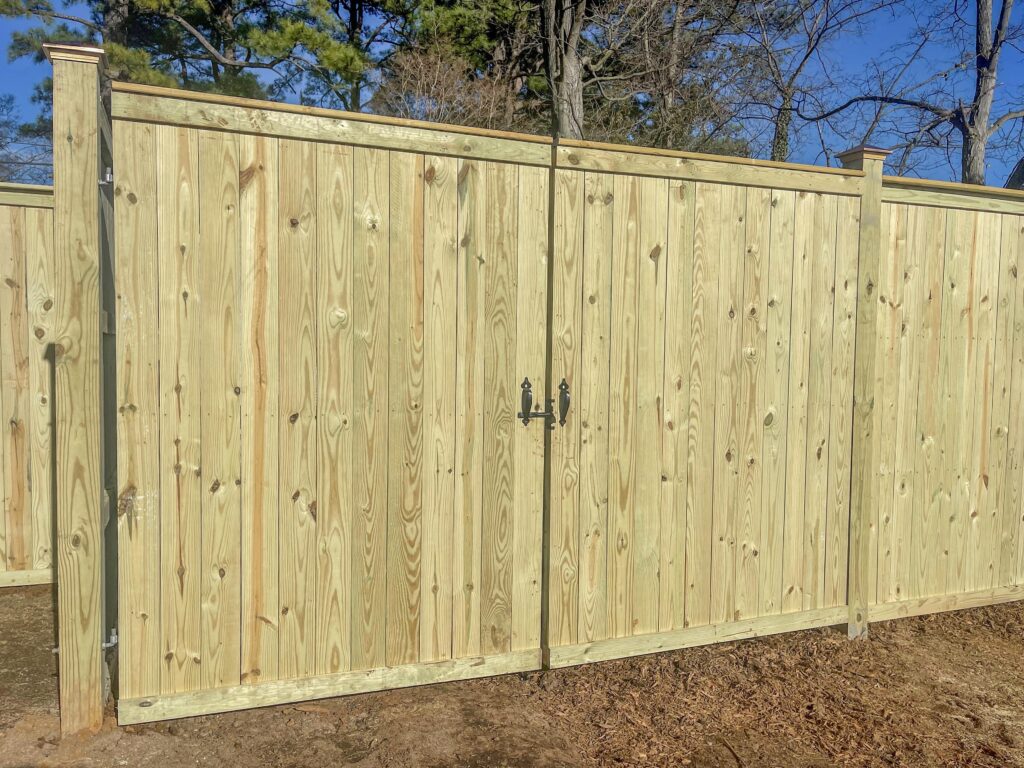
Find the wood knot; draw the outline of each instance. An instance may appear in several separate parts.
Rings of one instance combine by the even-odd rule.
[[[424,170],[423,178],[425,183],[430,184],[435,180],[436,176],[436,168],[432,165]]]

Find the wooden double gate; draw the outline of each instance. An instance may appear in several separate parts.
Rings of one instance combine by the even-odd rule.
[[[57,512],[62,688],[67,731],[95,724],[102,680],[102,578],[94,543],[103,539],[102,455],[117,463],[109,504],[116,525],[118,718],[128,723],[591,661],[833,624],[862,635],[869,620],[1016,598],[1021,587],[1024,411],[1014,404],[1024,368],[1024,296],[1016,280],[1024,201],[882,181],[882,152],[861,148],[845,155],[849,168],[829,169],[552,140],[114,83],[108,106],[97,107],[99,51],[51,45],[55,74],[55,232],[56,265]],[[108,356],[95,342],[104,330],[114,341]],[[973,394],[968,412],[953,414],[954,402]]]
[[[578,147],[552,162],[549,140],[473,135],[296,109],[285,111],[116,84],[113,96],[119,428],[120,718],[128,721],[308,696],[312,685],[331,692],[540,668],[543,645],[553,666],[612,656],[665,631],[767,619],[788,627],[845,622],[852,376],[859,200],[854,173],[766,174],[764,187],[675,178],[660,164],[638,175],[620,151]],[[559,394],[558,417],[520,418],[527,389],[538,411]],[[550,503],[545,526],[545,455]]]

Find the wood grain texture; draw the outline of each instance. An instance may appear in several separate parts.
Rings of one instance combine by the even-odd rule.
[[[455,510],[453,545],[453,658],[477,655],[481,652],[480,612],[481,602],[481,539],[483,488],[483,421],[485,276],[486,259],[485,220],[488,203],[483,162],[460,160],[457,184],[458,206],[458,239],[459,295],[457,325],[458,345],[456,363],[456,427]]]
[[[198,134],[193,130],[162,127],[156,131],[156,145],[169,148],[157,154],[157,226],[160,234],[158,256],[160,292],[160,432],[161,576],[161,621],[163,664],[161,674],[161,691],[167,693],[194,690],[201,686],[201,508],[202,504],[201,429],[202,345],[201,308],[206,287],[200,284]]]
[[[386,659],[388,486],[388,418],[389,262],[388,251],[390,227],[389,192],[389,155],[385,150],[354,149],[354,222],[353,273],[355,340],[353,372],[355,402],[353,457],[354,511],[351,545],[353,549],[352,597],[353,616],[352,668],[360,670],[384,666]]]
[[[317,556],[316,552],[318,515],[317,488],[317,294],[316,289],[318,269],[316,202],[317,179],[316,144],[283,140],[279,144],[279,198],[277,224],[279,268],[277,286],[278,332],[282,341],[278,349],[279,393],[277,430],[279,458],[278,482],[279,490],[278,556],[279,560],[279,675],[284,678],[308,676],[316,671]]]
[[[796,193],[788,191],[773,191],[772,196],[771,233],[771,250],[768,269],[766,394],[763,445],[764,483],[762,494],[762,548],[760,568],[759,609],[763,615],[782,612],[785,528],[786,518],[790,366],[792,296],[795,241],[795,215]]]
[[[634,515],[631,634],[644,634],[658,631],[660,627],[661,553],[661,515],[663,428],[663,399],[665,350],[668,190],[668,180],[645,178],[640,181],[641,210],[637,259],[636,413],[634,422],[636,453],[636,507]]]
[[[631,634],[633,588],[634,518],[636,499],[636,445],[637,357],[636,350],[641,189],[639,179],[617,175],[614,189],[613,262],[611,308],[611,333],[608,465],[609,487],[607,624],[609,637],[623,637]]]
[[[201,430],[203,477],[201,501],[202,576],[201,674],[203,688],[239,684],[240,674],[241,585],[244,574],[241,565],[241,408],[236,390],[240,376],[241,328],[239,322],[240,255],[238,150],[236,137],[229,134],[200,134],[199,145],[199,197],[205,214],[199,246],[199,278],[206,300],[200,303],[201,352]]]
[[[160,476],[160,348],[156,166],[156,139],[154,126],[119,124],[115,124],[114,159],[119,171],[115,195],[116,267],[118,387],[118,537],[120,694],[127,697],[159,692],[162,661],[161,645]]]
[[[686,551],[688,479],[687,466],[689,425],[691,331],[693,298],[694,218],[696,184],[679,181],[669,183],[668,202],[667,265],[665,271],[666,288],[664,394],[661,517],[661,587],[659,595],[659,627],[661,631],[684,627],[686,563]],[[584,643],[595,638],[582,637]]]
[[[335,674],[351,669],[353,549],[350,545],[353,522],[353,428],[354,406],[353,381],[353,275],[354,245],[353,154],[350,147],[317,145],[317,248],[319,253],[317,280],[317,428],[319,436],[317,459],[317,534],[318,544],[316,660],[317,674]]]
[[[424,406],[424,484],[422,536],[422,578],[420,584],[421,619],[418,657],[425,662],[452,659],[453,566],[452,562],[455,502],[456,389],[457,309],[459,286],[458,253],[458,209],[457,186],[458,162],[452,158],[428,155],[424,160],[423,185],[423,232],[425,337]]]
[[[551,435],[548,538],[548,574],[547,640],[552,646],[575,643],[579,635],[580,511],[580,425],[574,418],[564,427],[555,429]],[[554,230],[552,248],[554,263],[552,274],[552,326],[550,330],[552,345],[552,397],[557,397],[557,385],[563,378],[574,392],[585,375],[581,367],[581,297],[583,275],[584,213],[584,174],[574,171],[556,171],[554,176],[555,190]],[[538,320],[524,316],[521,320],[526,327]],[[536,422],[533,431],[539,431],[542,423]]]
[[[541,647],[541,638],[544,502],[545,436],[538,423],[527,429],[516,421],[513,449],[515,457],[512,646],[513,654]],[[521,374],[535,381],[558,380],[546,370],[548,327],[537,320],[546,316],[549,289],[548,272],[550,232],[549,217],[549,175],[545,169],[520,167],[518,197],[518,270],[516,290],[516,381]],[[571,406],[564,430],[574,441],[579,439],[579,417]],[[580,382],[582,375],[572,375],[573,386]],[[583,373],[581,367],[571,373]]]
[[[239,136],[239,211],[241,242],[240,320],[243,337],[240,392],[241,403],[242,497],[242,565],[245,575],[242,591],[241,683],[253,684],[278,678],[279,647],[278,538],[279,502],[278,402],[279,392],[278,357],[280,347],[277,286],[280,270],[277,238],[278,176],[278,141],[259,137]]]
[[[28,428],[29,432],[28,461],[28,488],[30,497],[32,544],[29,560],[32,570],[53,570],[54,499],[53,478],[53,402],[51,382],[50,346],[53,340],[54,311],[53,215],[51,209],[31,207],[25,210],[26,255],[26,292],[28,319],[28,361],[29,393]]]
[[[740,441],[738,454],[740,481],[737,517],[735,564],[735,619],[760,615],[759,587],[762,546],[762,522],[764,479],[763,466],[766,396],[767,291],[771,249],[771,190],[752,189],[747,191],[744,251],[743,259],[742,350]]]
[[[391,667],[419,661],[421,599],[424,448],[423,404],[424,400],[424,275],[423,183],[424,156],[393,152],[390,159],[389,336],[388,452],[387,591],[386,664]]]
[[[573,391],[577,404],[580,435],[580,505],[579,642],[587,642],[608,637],[607,585],[609,492],[608,456],[609,442],[610,359],[614,208],[614,177],[603,174],[587,173],[585,179],[581,330],[581,374]]]
[[[515,472],[512,433],[517,395],[515,370],[517,243],[518,229],[516,203],[518,168],[512,165],[487,163],[484,176],[488,202],[484,235],[484,324],[483,345],[484,367],[483,398],[483,481],[481,565],[480,649],[483,656],[508,653],[511,649],[512,593]]]
[[[6,571],[22,571],[31,569],[33,560],[33,532],[29,487],[29,341],[27,295],[27,266],[28,234],[26,230],[26,209],[18,207],[0,207],[0,240],[7,244],[0,253],[0,381],[0,436],[3,480],[1,484],[4,519],[3,559]]]
[[[737,516],[739,498],[741,413],[742,331],[746,205],[747,189],[723,185],[720,191],[721,206],[717,224],[720,230],[718,312],[714,319],[717,325],[718,358],[714,421],[713,508],[711,568],[711,624],[734,620],[736,592]]]
[[[718,375],[719,249],[720,233],[716,217],[721,208],[720,186],[699,183],[696,188],[693,258],[690,374],[690,394],[688,412],[686,532],[685,537],[685,598],[684,627],[707,625],[711,619],[711,601],[713,474],[707,470],[715,464],[715,409]]]

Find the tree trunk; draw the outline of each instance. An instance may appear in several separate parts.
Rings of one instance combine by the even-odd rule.
[[[965,130],[963,134],[962,159],[962,168],[961,179],[964,184],[971,184],[984,185],[986,181],[986,174],[985,163],[987,144],[987,138],[971,130]]]
[[[577,139],[583,138],[583,63],[578,50],[587,6],[587,0],[579,0],[565,5],[559,0],[543,0],[541,7],[541,27],[544,45],[546,72],[551,92],[552,129],[556,136]]]
[[[576,52],[569,50],[563,55],[561,75],[557,84],[554,101],[558,136],[564,138],[583,139],[583,90],[582,65]]]
[[[789,136],[792,120],[793,93],[786,91],[783,95],[782,102],[777,112],[774,125],[774,133],[771,151],[771,160],[783,162],[788,159],[790,149]]]

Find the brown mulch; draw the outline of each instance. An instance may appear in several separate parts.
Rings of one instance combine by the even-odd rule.
[[[49,590],[0,590],[0,766],[244,766],[411,766],[440,767],[613,766],[789,767],[840,766],[1024,766],[1024,603],[873,625],[867,642],[850,642],[837,630],[819,630],[561,670],[374,694],[120,729],[111,716],[99,735],[60,741],[58,734]]]

